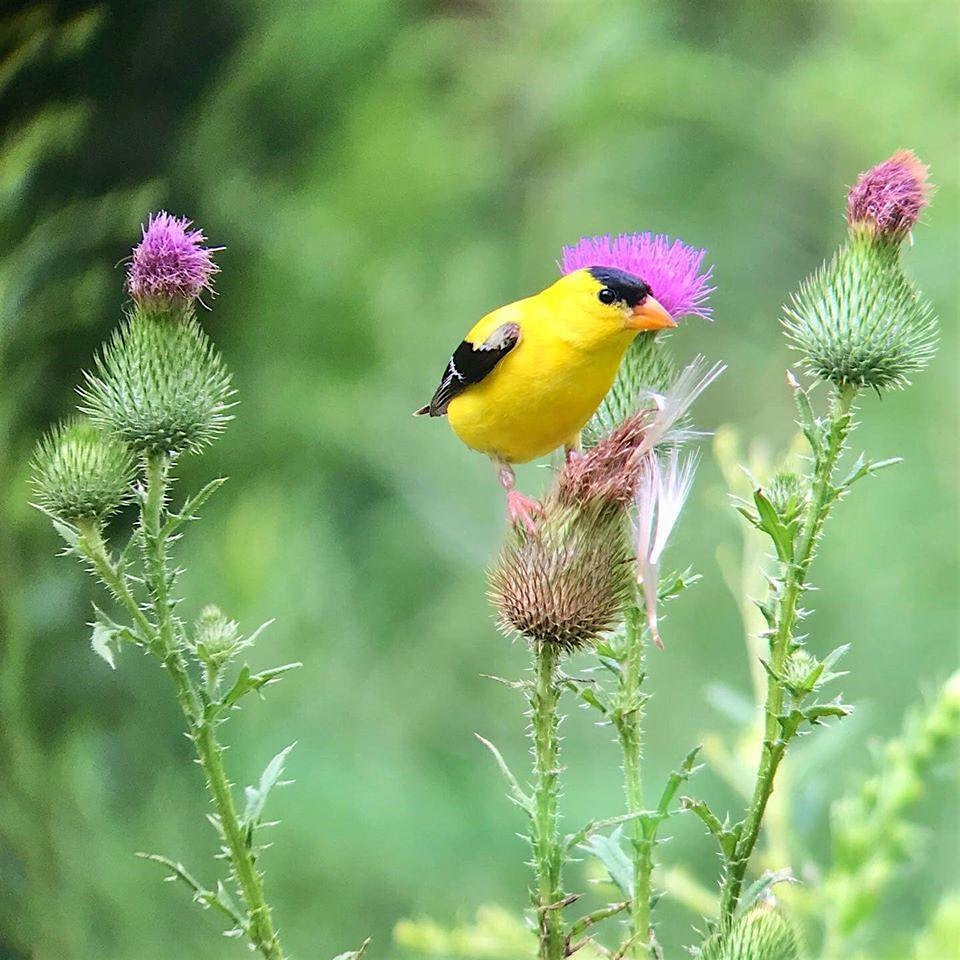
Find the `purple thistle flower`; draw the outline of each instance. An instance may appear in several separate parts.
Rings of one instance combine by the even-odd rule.
[[[675,319],[685,315],[694,315],[712,320],[712,309],[706,305],[706,300],[715,288],[710,285],[713,267],[700,271],[707,250],[690,247],[679,240],[671,241],[669,237],[646,232],[619,235],[613,238],[609,235],[582,238],[574,246],[564,246],[562,260],[558,265],[564,274],[592,266],[614,267],[639,277],[650,286],[652,294]]]
[[[887,160],[860,174],[855,185],[849,190],[847,206],[848,222],[854,227],[866,227],[869,231],[887,239],[901,242],[916,223],[929,198],[930,188],[927,179],[929,168],[910,150],[900,150]]]
[[[175,217],[164,211],[149,215],[147,226],[142,226],[142,240],[133,250],[126,281],[128,291],[135,301],[141,302],[149,300],[170,301],[179,300],[192,301],[205,290],[212,291],[212,278],[219,270],[211,255],[220,248],[203,247],[205,236],[200,229],[191,229],[193,223],[189,219]]]

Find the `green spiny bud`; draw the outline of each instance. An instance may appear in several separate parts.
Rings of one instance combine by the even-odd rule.
[[[490,597],[498,612],[500,628],[508,633],[516,631],[535,644],[551,643],[568,652],[591,643],[620,620],[632,587],[631,555],[627,539],[623,506],[602,500],[588,505],[564,506],[552,497],[545,502],[534,533],[513,527],[490,576]]]
[[[908,386],[909,376],[927,366],[936,349],[937,322],[931,305],[903,273],[898,246],[863,231],[854,231],[846,244],[832,258],[803,283],[784,309],[783,325],[790,344],[804,355],[804,363],[811,373],[838,386],[869,387],[879,390]]]
[[[798,960],[800,951],[799,937],[794,926],[778,907],[762,903],[738,919],[728,931],[716,934],[707,940],[699,954],[700,960]]]
[[[678,377],[676,364],[663,338],[653,333],[641,333],[634,339],[625,356],[614,383],[591,420],[584,429],[583,438],[585,446],[591,446],[607,435],[637,411],[651,394],[665,393]]]
[[[242,642],[239,631],[239,626],[235,621],[229,620],[216,605],[207,605],[201,612],[194,625],[193,633],[195,650],[199,659],[204,662],[217,663],[226,662],[236,651]]]
[[[75,421],[55,428],[38,443],[32,462],[33,472],[32,483],[37,495],[38,506],[61,519],[73,522],[83,520],[103,521],[130,499],[136,472],[134,458],[124,443],[103,433],[88,421]]]
[[[805,486],[798,475],[790,471],[780,471],[773,478],[770,484],[762,489],[764,494],[773,507],[781,521],[788,524],[799,518],[803,510],[807,495]]]
[[[177,317],[137,307],[132,315],[114,334],[97,357],[95,373],[86,373],[87,384],[81,391],[84,412],[98,425],[143,452],[177,453],[185,450],[197,452],[214,439],[225,427],[232,389],[229,376],[220,357],[194,317],[189,305]]]
[[[822,671],[823,666],[819,660],[802,647],[793,651],[788,657],[784,667],[783,680],[785,686],[796,696],[804,696],[813,690]]]

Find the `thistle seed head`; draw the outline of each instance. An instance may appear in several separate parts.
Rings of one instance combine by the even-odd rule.
[[[213,276],[219,271],[212,255],[217,248],[208,248],[203,245],[206,238],[201,230],[192,228],[191,220],[173,216],[164,211],[149,215],[147,226],[142,226],[142,240],[133,250],[128,270],[126,284],[131,297],[138,303],[187,303],[196,299],[204,290],[212,291]]]
[[[95,373],[85,373],[86,385],[81,389],[82,409],[94,423],[139,451],[175,453],[186,451],[197,452],[212,441],[226,426],[232,391],[230,378],[220,357],[192,315],[176,322],[146,310],[138,310],[116,330],[95,361]]]
[[[513,528],[489,577],[491,599],[498,612],[499,627],[507,634],[518,632],[533,644],[553,643],[567,653],[586,646],[619,622],[632,588],[631,560],[622,508],[611,509],[610,501],[600,501],[588,506],[565,506],[553,495],[545,503],[534,534]]]
[[[53,428],[39,443],[32,459],[33,476],[31,480],[39,507],[70,523],[82,520],[104,521],[131,498],[136,469],[133,455],[124,443],[103,433],[89,422],[79,420]]]
[[[855,185],[850,189],[847,200],[847,219],[852,228],[900,244],[917,222],[922,211],[929,201],[930,187],[928,180],[929,169],[911,150],[900,150],[887,160],[860,174]]]
[[[644,439],[647,416],[645,410],[632,415],[582,454],[568,459],[559,475],[557,485],[557,498],[562,505],[571,507],[603,502],[622,507],[633,499],[641,471],[641,460],[635,453]]]

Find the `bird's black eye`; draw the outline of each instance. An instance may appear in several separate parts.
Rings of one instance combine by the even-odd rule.
[[[598,299],[603,303],[608,305],[614,303],[619,299],[617,293],[612,289],[608,287],[603,287],[598,294]]]

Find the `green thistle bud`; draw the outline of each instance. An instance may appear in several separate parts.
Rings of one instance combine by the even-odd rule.
[[[135,450],[160,453],[197,452],[224,430],[233,389],[222,360],[193,316],[192,306],[185,307],[174,316],[138,306],[131,317],[115,332],[96,360],[96,373],[86,373],[86,386],[81,390],[83,409],[95,423],[129,443]]]
[[[803,510],[807,494],[805,486],[798,475],[789,471],[780,471],[773,478],[770,484],[762,490],[764,494],[773,507],[781,521],[788,524],[798,519]]]
[[[85,520],[103,521],[130,499],[136,471],[134,458],[125,444],[104,434],[92,424],[84,421],[75,421],[55,428],[38,443],[32,462],[33,473],[32,484],[36,492],[38,506],[57,517],[70,522]]]
[[[728,931],[714,935],[705,943],[699,955],[700,960],[798,960],[800,951],[799,937],[794,926],[779,908],[762,903],[738,919]]]
[[[534,534],[513,527],[490,576],[490,597],[498,612],[500,628],[507,633],[518,632],[534,644],[552,643],[569,652],[593,642],[619,621],[632,588],[631,554],[626,534],[623,507],[601,500],[588,505],[564,506],[552,496],[544,505]]]
[[[883,389],[907,387],[910,376],[927,365],[936,351],[937,322],[931,305],[903,273],[897,244],[858,229],[830,261],[805,280],[785,308],[782,322],[789,344],[803,354],[805,367],[813,374],[840,387]]]
[[[238,623],[228,619],[215,604],[204,607],[195,623],[193,632],[194,646],[198,659],[205,663],[222,664],[229,660],[242,644]]]
[[[813,690],[822,671],[822,663],[804,648],[800,648],[793,651],[787,659],[784,667],[783,680],[784,684],[794,696],[804,696]]]

